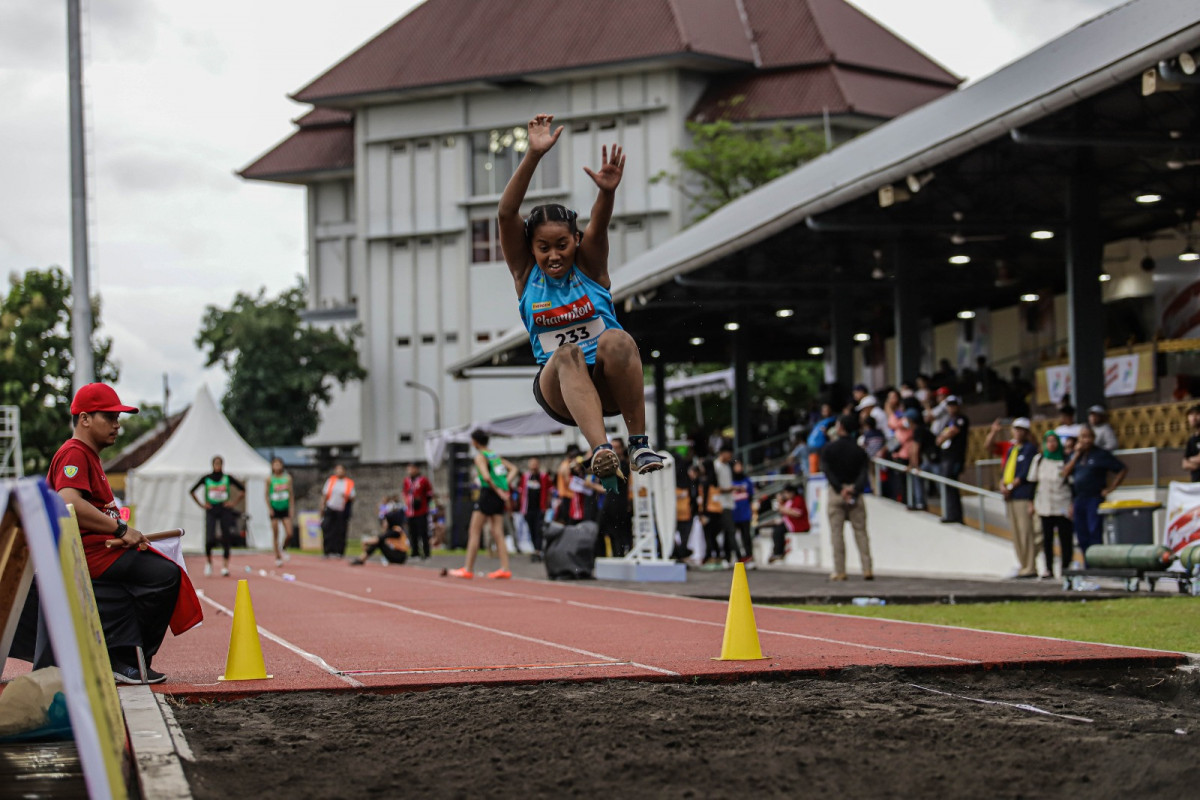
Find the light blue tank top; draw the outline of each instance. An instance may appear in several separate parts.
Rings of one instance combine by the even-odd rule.
[[[521,318],[530,335],[530,341],[538,364],[545,364],[556,349],[567,344],[580,345],[588,364],[595,364],[598,337],[607,329],[622,329],[616,319],[610,291],[591,279],[574,265],[564,278],[556,280],[548,277],[535,262],[519,301]]]

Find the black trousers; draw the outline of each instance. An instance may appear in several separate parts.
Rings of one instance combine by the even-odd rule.
[[[733,562],[735,558],[739,559],[744,555],[738,541],[735,524],[733,520],[733,513],[731,509],[721,511],[721,521],[723,537],[723,549],[725,561]]]
[[[164,639],[178,596],[181,580],[180,569],[173,561],[148,551],[126,550],[103,574],[92,581],[94,594],[110,660],[123,662],[126,666],[136,666],[135,647],[141,647],[148,665]],[[35,669],[56,664],[40,616],[36,585],[30,590],[9,655],[14,658],[32,662]]]
[[[544,522],[544,513],[539,510],[535,509],[524,515],[525,519],[530,531],[531,539],[535,552],[540,553],[544,552],[544,544],[542,530]]]
[[[327,508],[323,516],[321,528],[322,528],[323,549],[325,555],[331,555],[344,556],[346,545],[346,535],[348,518],[345,511],[337,511]]]
[[[212,552],[219,543],[222,549],[225,560],[230,559],[230,550],[236,531],[235,513],[233,509],[223,505],[218,505],[206,509],[206,537],[205,550],[206,558],[211,558]],[[218,534],[218,524],[221,528]]]
[[[745,556],[749,557],[753,556],[753,539],[750,527],[751,521],[747,520],[745,521],[735,521],[734,524],[740,538],[743,548]]]
[[[411,554],[414,558],[419,557],[428,558],[430,554],[430,548],[428,514],[422,514],[407,517]]]
[[[1061,574],[1065,574],[1073,560],[1073,526],[1071,520],[1063,516],[1042,516],[1041,520],[1042,524],[1044,553],[1047,573],[1054,575],[1054,539],[1058,536],[1061,558]]]

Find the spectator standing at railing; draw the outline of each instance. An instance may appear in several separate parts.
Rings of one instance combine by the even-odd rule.
[[[1034,458],[1029,470],[1029,480],[1035,484],[1034,509],[1041,521],[1046,570],[1042,577],[1051,579],[1054,575],[1054,545],[1056,537],[1059,543],[1062,575],[1066,573],[1073,561],[1073,527],[1070,519],[1072,502],[1071,489],[1064,474],[1066,464],[1063,445],[1055,431],[1049,431],[1044,435],[1042,450]]]
[[[925,420],[931,431],[936,436],[947,427],[950,415],[947,406],[946,400],[952,393],[948,387],[942,386],[936,390],[928,408],[925,413]]]
[[[848,433],[847,428],[855,422],[852,417],[842,416],[837,423],[839,437],[825,449],[822,460],[823,470],[828,482],[827,506],[834,565],[831,581],[847,580],[845,558],[844,526],[847,519],[851,523],[865,580],[873,580],[873,567],[866,524],[866,510],[862,500],[862,495],[867,485],[870,460],[865,452]]]
[[[1088,410],[1088,423],[1094,433],[1096,447],[1111,451],[1119,449],[1118,438],[1115,431],[1109,422],[1106,408],[1101,404],[1091,406]]]
[[[932,443],[932,438],[924,424],[921,413],[915,409],[906,410],[903,426],[908,435],[898,454],[900,462],[908,464],[908,477],[913,489],[906,496],[908,507],[912,510],[919,510],[923,511],[927,509],[925,480],[915,473],[926,465],[927,449]]]
[[[1086,562],[1087,548],[1102,541],[1099,506],[1123,481],[1127,473],[1127,467],[1109,451],[1095,446],[1095,434],[1089,425],[1082,425],[1080,429],[1078,441],[1074,452],[1064,471],[1064,475],[1072,477],[1074,482],[1075,496],[1073,507],[1077,540]],[[1108,477],[1109,473],[1115,473],[1115,479],[1110,483]]]
[[[961,412],[960,399],[955,395],[949,395],[945,401],[948,417],[945,426],[937,436],[936,441],[939,448],[939,458],[940,474],[944,477],[957,481],[965,466],[970,420]],[[960,493],[956,487],[944,486],[945,506],[942,510],[941,523],[963,523],[963,513]]]
[[[1200,403],[1189,408],[1187,412],[1187,421],[1189,430],[1192,434],[1186,443],[1184,457],[1182,463],[1183,468],[1190,471],[1190,478],[1192,482],[1200,482]]]
[[[823,448],[828,444],[829,438],[828,433],[830,428],[836,421],[832,407],[829,403],[821,403],[819,417],[813,426],[806,440],[806,452],[807,462],[804,466],[804,473],[806,477],[819,471],[820,455]]]
[[[751,525],[753,518],[753,506],[754,492],[753,481],[745,474],[743,462],[739,460],[733,462],[733,522],[743,547],[744,555],[740,561],[748,564],[753,562],[753,540],[751,530]]]
[[[1027,418],[1017,417],[1011,424],[1012,444],[1004,458],[1001,473],[1001,492],[1004,497],[1013,536],[1013,542],[1019,566],[1017,578],[1038,578],[1036,564],[1036,543],[1033,522],[1033,502],[1035,486],[1029,479],[1029,470],[1038,449],[1031,440],[1030,422]]]

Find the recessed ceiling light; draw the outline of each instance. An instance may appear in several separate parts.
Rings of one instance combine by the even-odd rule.
[[[1162,200],[1162,195],[1154,193],[1146,193],[1137,196],[1134,198],[1137,203],[1144,204],[1151,204],[1156,203]]]
[[[689,340],[691,345],[697,346],[702,345],[705,341],[703,337],[694,337]]]
[[[1040,295],[1035,293],[1027,293],[1020,296],[1021,301],[1030,303],[1040,301]]]
[[[976,318],[976,313],[971,310],[964,310],[957,313],[958,319],[964,320],[968,320]]]
[[[1046,240],[1053,239],[1055,235],[1053,231],[1047,230],[1036,230],[1031,233],[1031,238],[1038,240]]]
[[[862,333],[858,333],[853,336],[853,339],[858,342],[868,342],[871,338],[870,334],[864,332]]]
[[[739,322],[729,322],[724,325],[724,329],[728,331],[735,331],[739,330],[740,326]]]
[[[651,353],[651,357],[655,359],[657,359],[661,357],[661,352],[658,350],[652,350]]]
[[[810,347],[807,351],[809,355],[818,356],[824,354],[824,348],[819,346]]]
[[[957,254],[959,255],[954,255],[949,258],[949,263],[956,265],[964,265],[970,263],[971,259],[970,256],[963,254]]]
[[[1105,272],[1100,274],[1099,279],[1102,282],[1106,282],[1111,281],[1112,277],[1111,274]]]
[[[1189,244],[1184,251],[1179,254],[1178,261],[1189,262],[1200,260],[1200,256],[1193,245]]]
[[[794,310],[789,308],[784,308],[776,310],[776,316],[780,318],[786,318],[790,317],[794,315]]]

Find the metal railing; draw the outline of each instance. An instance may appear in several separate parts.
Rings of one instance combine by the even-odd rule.
[[[943,515],[946,508],[946,488],[952,488],[976,495],[978,499],[979,509],[978,526],[981,531],[986,531],[986,522],[985,499],[991,499],[1003,502],[1004,498],[1001,493],[951,479],[944,476],[918,469],[913,469],[906,465],[880,457],[872,458],[876,488],[881,484],[880,471],[885,468],[896,471],[909,477],[906,488],[908,496],[908,503],[911,507],[913,500],[913,479],[920,479],[932,481],[938,484]]]
[[[1159,490],[1160,475],[1159,470],[1159,447],[1146,447],[1140,448],[1119,449],[1112,452],[1114,456],[1151,454],[1151,461],[1152,486],[1155,491]],[[1003,459],[996,458],[992,459],[981,459],[974,462],[977,485],[983,486],[983,468],[999,466],[1003,463]]]
[[[750,443],[736,449],[735,457],[749,468],[752,464],[757,466],[761,463],[753,457],[757,450],[765,457],[761,460],[773,463],[782,459],[786,459],[792,448],[790,444],[790,435],[786,432],[765,439]],[[768,460],[765,456],[767,451],[777,445],[780,446],[781,455]]]

